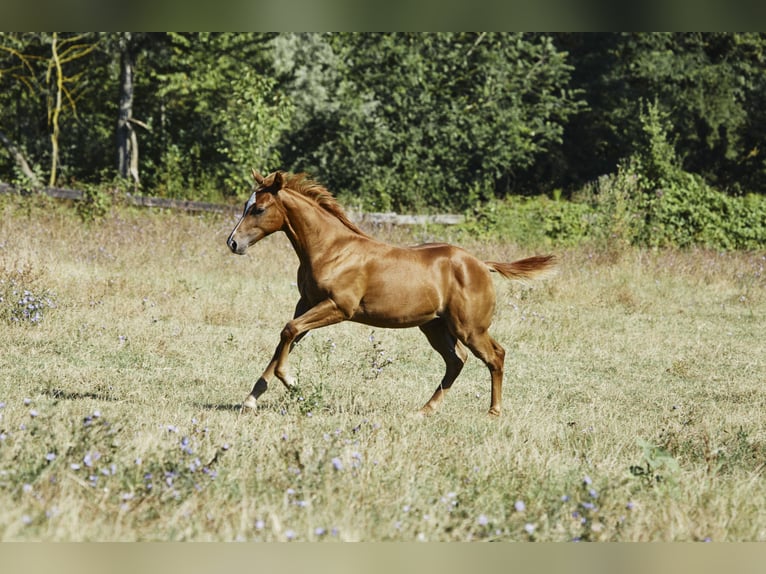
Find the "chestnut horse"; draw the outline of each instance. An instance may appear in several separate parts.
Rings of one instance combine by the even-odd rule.
[[[495,306],[495,292],[490,272],[494,271],[509,279],[525,280],[544,276],[555,268],[553,256],[535,256],[509,263],[483,262],[460,248],[446,244],[427,244],[414,247],[398,247],[374,240],[351,222],[331,194],[304,174],[288,174],[279,170],[265,177],[253,171],[256,186],[227,242],[231,252],[242,255],[251,246],[273,232],[284,231],[299,257],[298,284],[300,296],[293,318],[283,329],[273,357],[242,405],[242,409],[256,407],[256,400],[267,388],[268,383],[275,375],[289,389],[295,383],[288,371],[288,356],[294,344],[310,330],[348,320],[378,327],[397,328],[418,327],[446,363],[446,372],[439,386],[419,412],[427,414],[437,407],[461,371],[470,351],[487,365],[491,375],[490,415],[500,415],[503,371],[505,351],[488,333]]]

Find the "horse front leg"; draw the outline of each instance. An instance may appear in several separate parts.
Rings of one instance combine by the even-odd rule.
[[[274,374],[274,368],[278,355],[281,351],[281,341],[279,346],[278,346],[266,370],[263,374],[256,382],[252,390],[243,403],[241,410],[242,413],[246,408],[255,409],[257,398],[261,396],[268,388],[268,384]],[[294,319],[306,312],[311,307],[306,300],[302,296],[296,305],[293,316]],[[288,379],[287,387],[291,388],[294,384]],[[292,347],[298,342],[299,338],[296,338],[293,342]]]
[[[257,399],[266,389],[269,381],[275,376],[289,389],[293,388],[295,384],[293,379],[288,370],[288,357],[294,343],[309,331],[321,327],[341,322],[347,319],[351,315],[342,311],[332,299],[326,299],[295,318],[286,324],[280,335],[280,341],[276,348],[272,359],[252,390],[243,403],[242,410],[246,408],[255,408]],[[296,313],[301,308],[300,301]]]
[[[269,382],[274,378],[277,360],[282,351],[283,343],[282,338],[276,349],[274,354],[266,369],[256,382],[253,388],[242,404],[240,412],[243,413],[247,409],[256,409],[257,399],[267,390]],[[293,379],[289,375],[285,376],[279,377],[288,389],[293,388],[295,384]]]

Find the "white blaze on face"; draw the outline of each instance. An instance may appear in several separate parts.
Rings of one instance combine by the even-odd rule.
[[[256,201],[256,192],[254,191],[248,200],[246,204],[242,215],[227,240],[227,245],[234,251],[234,246],[233,239],[238,229],[248,212],[255,203]]]
[[[245,206],[244,210],[243,215],[247,214],[247,213],[251,207],[255,204],[256,200],[256,196],[257,192],[254,191],[248,200]]]

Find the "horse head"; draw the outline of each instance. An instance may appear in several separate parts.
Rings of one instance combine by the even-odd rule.
[[[283,173],[279,171],[274,172],[265,177],[252,169],[252,174],[256,184],[250,197],[245,204],[243,213],[228,239],[227,244],[233,253],[244,254],[249,247],[268,235],[283,228],[286,213],[277,198],[277,193],[282,189],[284,182]]]

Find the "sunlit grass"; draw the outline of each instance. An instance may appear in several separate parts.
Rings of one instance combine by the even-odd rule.
[[[0,327],[0,526],[3,540],[542,540],[765,540],[763,472],[766,465],[766,371],[764,254],[630,250],[606,252],[583,247],[559,252],[561,274],[532,288],[497,280],[498,307],[492,333],[507,349],[503,418],[488,420],[489,376],[481,362],[471,359],[438,413],[423,420],[412,415],[432,393],[442,375],[442,362],[417,330],[393,331],[346,323],[316,331],[300,343],[290,359],[301,390],[290,394],[275,380],[254,414],[239,415],[239,406],[267,362],[296,301],[296,259],[284,236],[269,237],[241,258],[228,253],[224,241],[234,222],[231,218],[123,212],[86,227],[61,209],[34,210],[30,218],[11,204],[0,222],[0,279],[6,280]],[[13,278],[18,289],[50,298],[38,320],[12,320]],[[532,254],[518,245],[465,245],[482,257],[508,260]],[[397,231],[397,243],[423,238],[422,229],[409,238]]]

